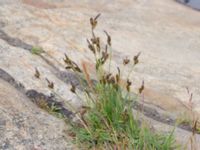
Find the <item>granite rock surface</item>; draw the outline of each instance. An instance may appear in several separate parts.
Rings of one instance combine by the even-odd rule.
[[[56,97],[56,101],[62,103],[67,108],[69,102],[77,109],[83,102],[70,91],[70,82],[78,84],[78,79],[72,72],[65,70],[65,65],[63,59],[65,53],[80,65],[87,64],[88,69],[91,74],[95,74],[94,63],[94,58],[87,48],[86,38],[90,37],[91,32],[89,24],[89,18],[101,12],[101,15],[96,32],[103,39],[105,39],[104,30],[108,31],[112,37],[112,43],[113,59],[111,65],[112,71],[117,71],[116,67],[123,67],[122,60],[127,57],[131,59],[139,52],[141,52],[140,62],[130,77],[133,82],[132,91],[137,92],[143,80],[145,83],[144,100],[148,103],[158,106],[167,111],[175,114],[184,111],[183,104],[188,105],[189,96],[186,89],[193,93],[194,111],[200,112],[200,27],[200,12],[180,4],[173,0],[107,0],[85,0],[81,1],[77,0],[70,1],[66,0],[0,0],[0,68],[13,77],[16,83],[20,83],[21,87],[5,82],[5,78],[0,77],[0,91],[2,99],[0,102],[0,113],[1,111],[0,125],[2,134],[8,134],[7,139],[3,138],[0,142],[6,147],[10,137],[14,136],[14,129],[19,136],[27,136],[29,140],[26,148],[22,146],[23,137],[12,141],[24,150],[28,147],[41,146],[39,134],[45,143],[44,149],[48,149],[52,146],[56,149],[61,149],[67,144],[65,140],[61,138],[62,132],[63,126],[63,122],[58,120],[53,117],[42,112],[31,103],[29,98],[25,96],[27,91],[34,90],[49,96],[53,95]],[[21,130],[33,128],[28,122],[33,122],[38,125],[42,129],[34,129],[34,135],[27,131],[19,132],[20,127],[12,121],[14,111],[17,116],[24,115],[22,121],[22,125],[28,127]],[[43,48],[44,52],[38,56],[31,53],[31,49],[36,46]],[[40,79],[34,78],[35,68],[39,70],[41,74]],[[126,77],[132,66],[127,66],[124,70],[123,76]],[[54,89],[49,89],[46,79],[54,83]],[[61,137],[60,143],[63,147],[59,147],[60,144],[53,144]],[[51,131],[55,137],[53,141],[50,137]],[[10,132],[5,125],[5,120],[9,125]],[[42,125],[39,121],[43,121]],[[102,43],[107,42],[103,40]]]

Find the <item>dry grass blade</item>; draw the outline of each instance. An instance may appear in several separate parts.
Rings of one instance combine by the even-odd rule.
[[[92,88],[92,82],[90,78],[90,76],[88,72],[86,63],[82,63],[83,71],[83,72],[85,75],[86,80],[90,88]]]

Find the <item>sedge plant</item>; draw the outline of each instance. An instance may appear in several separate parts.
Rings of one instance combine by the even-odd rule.
[[[84,65],[82,70],[77,64],[66,55],[64,60],[66,64],[66,69],[70,69],[75,72],[84,76],[87,83],[84,90],[87,98],[87,100],[84,106],[83,105],[77,113],[76,111],[77,121],[71,122],[71,128],[70,135],[73,135],[74,139],[79,145],[83,149],[95,149],[118,150],[169,150],[176,149],[175,141],[173,136],[173,132],[168,134],[157,133],[151,130],[149,126],[142,122],[133,114],[132,107],[134,104],[130,92],[131,82],[129,79],[130,74],[128,74],[128,78],[124,80],[125,82],[125,86],[121,86],[122,77],[121,73],[120,68],[117,68],[117,73],[115,74],[111,73],[111,71],[106,72],[104,67],[106,63],[109,63],[109,67],[110,69],[111,54],[109,51],[112,45],[111,37],[108,32],[104,31],[107,38],[106,43],[103,47],[99,36],[95,35],[95,29],[97,25],[97,21],[100,15],[100,14],[95,17],[90,19],[90,23],[91,27],[92,35],[91,39],[87,39],[88,49],[94,54],[96,71],[96,82],[92,82],[89,73]],[[134,66],[139,63],[139,59],[140,53],[133,57],[133,61],[127,58],[123,60],[124,67],[125,66],[130,63]],[[76,86],[72,84],[71,92],[78,94],[76,90]],[[144,88],[144,84],[139,90],[140,94]]]

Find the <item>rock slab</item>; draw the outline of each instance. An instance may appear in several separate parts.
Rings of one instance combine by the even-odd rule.
[[[3,150],[28,150],[26,149],[33,150],[58,150],[73,149],[70,138],[66,136],[66,133],[67,127],[63,121],[56,118],[41,110],[22,94],[9,84],[6,82],[0,79],[0,98],[1,96],[0,105],[0,149]]]

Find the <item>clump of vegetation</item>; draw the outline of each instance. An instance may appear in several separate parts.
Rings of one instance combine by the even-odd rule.
[[[192,121],[191,118],[187,112],[183,112],[183,113],[179,115],[176,119],[176,123],[179,125],[184,125],[191,126]]]
[[[120,84],[123,79],[121,73],[120,68],[116,68],[118,73],[114,74],[110,71],[106,72],[104,67],[107,62],[110,64],[111,59],[111,53],[110,51],[112,44],[111,36],[105,31],[107,39],[105,46],[101,43],[100,37],[97,36],[94,31],[98,23],[97,20],[99,18],[100,14],[94,18],[90,18],[90,22],[92,31],[92,38],[87,40],[89,50],[94,54],[97,79],[97,81],[94,85],[91,81],[90,75],[87,70],[87,66],[83,65],[83,70],[73,61],[66,55],[64,60],[66,64],[66,69],[70,69],[76,73],[84,75],[88,86],[85,86],[84,90],[87,98],[87,103],[75,114],[79,121],[71,122],[71,134],[77,142],[83,148],[87,149],[91,148],[98,149],[114,150],[127,149],[134,150],[132,149],[141,150],[170,150],[176,148],[175,141],[173,137],[173,132],[168,134],[162,134],[156,133],[150,129],[150,127],[144,123],[139,121],[137,117],[133,114],[132,110],[132,106],[134,105],[130,92],[131,82],[128,74],[128,78],[126,80],[124,89]],[[126,58],[123,61],[124,66],[131,63],[133,67],[139,63],[139,59],[140,53],[133,57],[133,60]],[[72,83],[71,91],[78,95],[76,90],[76,86]],[[144,86],[144,82],[139,89],[139,93],[142,93]]]
[[[32,54],[39,55],[42,53],[44,53],[44,52],[43,48],[36,46],[34,47],[32,47],[31,52]]]
[[[64,116],[61,111],[62,109],[56,102],[48,103],[47,100],[43,99],[39,99],[38,103],[37,104],[40,108],[46,111],[50,114],[51,114],[59,118],[65,119],[64,118]]]
[[[188,142],[187,142],[185,146],[187,147],[191,146],[190,147],[191,150],[196,150],[197,148],[196,138],[196,134],[200,134],[199,119],[199,118],[196,114],[195,110],[194,109],[193,97],[193,93],[190,92],[189,88],[186,88],[188,96],[189,96],[188,103],[184,104],[185,103],[180,103],[186,108],[187,112],[185,112],[184,116],[182,116],[178,117],[177,122],[177,123],[182,125],[186,124],[190,126],[192,130],[192,133],[190,137]]]

